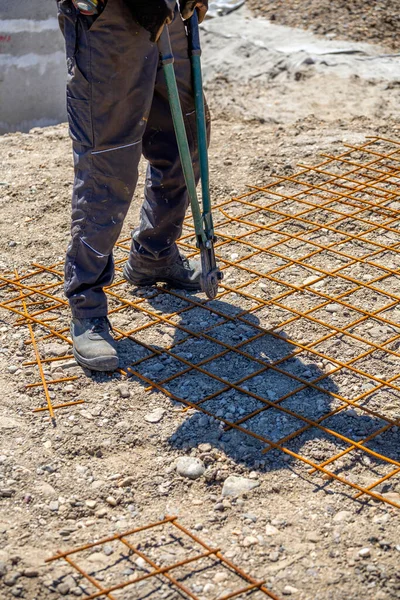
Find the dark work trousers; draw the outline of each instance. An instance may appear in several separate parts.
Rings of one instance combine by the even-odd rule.
[[[139,162],[142,152],[148,163],[144,201],[141,211],[139,227],[133,232],[132,250],[134,263],[161,266],[175,261],[178,254],[176,242],[181,234],[183,222],[188,205],[188,196],[184,179],[157,45],[150,42],[149,33],[136,23],[123,0],[108,0],[104,11],[97,17],[86,17],[78,13],[70,0],[58,0],[59,25],[65,37],[68,69],[67,98],[68,117],[73,147],[75,174],[72,203],[72,237],[67,252],[65,271],[65,291],[75,318],[87,318],[107,316],[107,301],[102,287],[111,284],[114,276],[113,248],[118,238],[137,183]],[[187,36],[180,14],[176,10],[174,21],[169,28],[175,60],[175,69],[196,178],[199,174],[194,104]]]

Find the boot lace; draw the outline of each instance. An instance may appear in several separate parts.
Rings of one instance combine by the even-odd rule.
[[[101,333],[107,330],[112,330],[112,327],[110,322],[108,318],[106,317],[98,317],[100,318],[96,318],[90,319],[91,327],[91,332],[94,333]]]

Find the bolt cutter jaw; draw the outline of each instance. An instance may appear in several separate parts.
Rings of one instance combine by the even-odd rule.
[[[219,269],[216,262],[214,247],[214,240],[209,239],[206,242],[200,241],[198,245],[200,250],[202,273],[200,283],[202,291],[206,294],[209,299],[215,299],[217,295],[219,283],[223,280],[223,274]]]

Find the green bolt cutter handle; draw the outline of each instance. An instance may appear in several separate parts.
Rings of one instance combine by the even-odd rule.
[[[223,276],[216,263],[214,248],[214,231],[212,219],[209,186],[208,148],[201,66],[201,52],[197,12],[196,11],[188,23],[189,40],[191,49],[192,72],[196,113],[199,155],[203,202],[203,214],[200,208],[190,150],[186,132],[173,63],[174,59],[171,46],[168,27],[165,27],[158,43],[162,63],[167,86],[169,99],[183,172],[190,200],[198,247],[200,251],[202,268],[201,285],[202,289],[210,299],[214,299],[218,291],[218,283],[222,280]]]

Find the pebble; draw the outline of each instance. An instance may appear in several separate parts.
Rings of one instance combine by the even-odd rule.
[[[203,590],[205,594],[214,592],[215,588],[215,586],[211,583],[207,583],[207,585],[206,583]]]
[[[57,590],[61,595],[65,595],[64,596],[68,594],[70,590],[70,586],[66,583],[61,583],[57,586]]]
[[[11,374],[14,374],[18,371],[18,367],[14,365],[10,365],[8,368],[8,372]]]
[[[106,556],[109,556],[114,553],[114,550],[112,546],[108,545],[104,545],[103,547],[103,551]]]
[[[200,444],[199,444],[198,448],[201,453],[206,453],[211,451],[212,449],[212,445],[209,443],[202,443]]]
[[[340,511],[334,516],[333,520],[334,522],[338,522],[349,521],[352,515],[353,514],[349,511],[347,511],[343,510],[345,511]]]
[[[156,423],[160,422],[163,418],[165,414],[165,410],[161,408],[157,408],[152,412],[147,414],[144,418],[146,422],[155,424]]]
[[[21,573],[17,571],[18,572],[12,572],[7,575],[4,580],[4,584],[10,587],[14,586],[18,580],[21,576]]]
[[[259,542],[258,538],[254,536],[248,536],[244,538],[242,544],[245,547],[250,547],[258,544]]]
[[[117,386],[117,389],[122,399],[123,398],[130,398],[131,394],[128,386],[126,383],[122,383]]]
[[[358,555],[362,558],[367,558],[371,556],[371,553],[370,548],[369,548],[365,547],[367,548],[362,548],[358,553]]]
[[[39,572],[36,569],[32,568],[28,568],[23,571],[23,576],[26,577],[31,578],[35,578],[39,576]]]
[[[387,499],[396,503],[400,503],[400,493],[396,492],[385,492],[387,493],[383,493],[382,496]]]
[[[213,578],[214,583],[221,583],[227,580],[227,573],[223,571],[219,571],[221,572],[217,572]]]
[[[44,354],[48,357],[61,357],[65,355],[68,351],[69,349],[67,345],[63,345],[59,343],[55,342],[49,342],[51,343],[44,344],[43,347]]]
[[[81,596],[82,596],[83,593],[81,588],[76,586],[76,587],[71,588],[70,593],[78,597]]]
[[[269,536],[273,536],[279,533],[279,530],[274,526],[270,524],[267,524],[265,528],[265,535]]]
[[[110,496],[109,495],[106,499],[106,501],[109,505],[113,507],[117,506],[117,501],[114,497]]]
[[[132,486],[135,482],[135,481],[134,477],[130,476],[125,478],[117,485],[120,487],[128,487]]]
[[[306,539],[311,542],[314,543],[318,543],[320,540],[320,535],[315,531],[311,531],[306,534]]]
[[[236,476],[229,476],[225,481],[223,486],[222,493],[223,496],[231,496],[236,497],[242,494],[250,491],[260,485],[258,481]]]
[[[75,386],[73,384],[69,384],[65,386],[64,391],[67,393],[74,393],[75,389]]]
[[[3,577],[7,572],[7,567],[5,563],[4,562],[0,562],[0,577]]]
[[[287,585],[283,588],[282,593],[285,595],[290,595],[294,594],[298,592],[298,589],[292,586],[288,585]]]
[[[51,501],[49,504],[49,509],[53,512],[58,512],[59,508],[59,502],[57,501]]]
[[[146,561],[142,557],[138,557],[135,562],[136,565],[141,569],[145,569],[147,565]]]
[[[87,500],[85,503],[88,508],[93,509],[96,507],[97,503],[95,500]]]
[[[274,551],[269,554],[269,560],[272,562],[277,562],[279,559],[279,553],[278,551]]]
[[[205,471],[205,467],[204,463],[199,458],[186,456],[177,459],[176,464],[176,469],[179,475],[186,477],[192,480],[197,479],[203,475]]]
[[[315,276],[315,275],[307,278],[303,281],[303,285],[310,285],[316,282],[321,277],[319,276]]]
[[[15,492],[13,489],[9,488],[0,488],[0,497],[7,498],[11,498]]]

